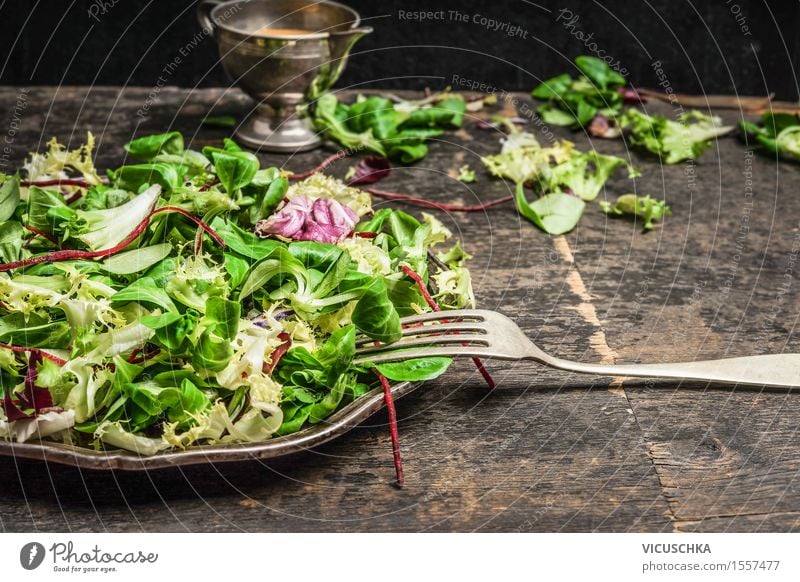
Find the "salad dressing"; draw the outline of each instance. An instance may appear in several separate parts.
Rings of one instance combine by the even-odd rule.
[[[256,35],[270,36],[274,37],[306,35],[315,34],[313,31],[295,28],[276,28],[268,26],[261,27],[253,33]]]

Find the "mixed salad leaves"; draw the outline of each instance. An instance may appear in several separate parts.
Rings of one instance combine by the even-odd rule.
[[[800,114],[765,112],[762,117],[759,124],[745,121],[740,124],[743,139],[747,141],[754,140],[764,153],[776,155],[789,160],[800,161]]]
[[[649,115],[631,107],[620,117],[620,124],[626,130],[629,143],[660,157],[661,161],[666,164],[672,164],[691,159],[696,159],[711,146],[714,139],[732,132],[735,128],[731,126],[723,126],[720,117],[706,115],[698,111],[689,111],[680,115],[677,122],[658,115]]]
[[[314,105],[312,119],[318,131],[344,148],[357,151],[366,150],[397,163],[411,164],[425,157],[428,151],[425,141],[442,134],[446,129],[459,128],[462,124],[466,108],[465,102],[460,95],[445,92],[420,100],[394,102],[382,96],[359,96],[355,102],[349,105],[339,102],[334,94],[327,93],[320,97]]]
[[[145,455],[202,444],[254,442],[292,433],[323,420],[333,412],[388,380],[427,380],[446,371],[449,358],[428,358],[376,366],[353,363],[357,337],[392,343],[401,337],[400,317],[431,309],[429,295],[444,308],[465,308],[475,304],[465,253],[458,244],[440,251],[436,262],[429,262],[430,251],[442,249],[452,234],[433,216],[416,217],[387,207],[373,212],[370,194],[318,173],[298,182],[276,168],[261,168],[258,159],[227,139],[221,147],[187,150],[180,132],[138,138],[124,147],[136,162],[108,171],[103,178],[92,162],[94,139],[73,151],[52,140],[46,152],[31,154],[19,175],[0,175],[0,437],[19,441],[48,437],[96,448],[117,447]]]
[[[564,73],[543,82],[532,91],[532,97],[545,102],[537,108],[537,112],[545,123],[576,129],[587,127],[604,119],[613,121],[621,113],[624,101],[628,99],[639,100],[633,91],[627,88],[628,83],[625,77],[613,69],[604,61],[595,57],[585,55],[576,57],[575,64],[582,74],[577,77]]]
[[[607,201],[600,201],[601,210],[605,213],[614,216],[629,216],[641,219],[642,223],[642,227],[644,231],[651,230],[654,222],[660,221],[670,214],[670,208],[664,200],[659,200],[654,198],[649,195],[639,196],[635,194],[625,194],[617,198],[613,205]]]
[[[626,167],[631,178],[638,175],[635,169],[621,158],[592,151],[584,152],[577,150],[570,141],[560,141],[549,147],[541,146],[533,134],[523,131],[508,122],[507,127],[509,133],[503,142],[501,153],[482,158],[483,163],[492,175],[510,180],[515,183],[516,189],[515,201],[518,212],[548,234],[559,235],[571,231],[578,223],[585,210],[586,203],[596,199],[609,179],[617,168]],[[534,191],[536,197],[531,203],[525,194],[526,185]]]
[[[690,159],[696,159],[710,146],[714,138],[730,133],[735,127],[724,126],[718,117],[706,115],[698,111],[683,112],[675,122],[661,115],[649,115],[631,107],[623,110],[624,103],[640,103],[644,100],[627,84],[627,80],[602,60],[589,56],[580,56],[575,59],[576,66],[584,74],[576,79],[566,73],[545,81],[532,91],[532,97],[546,102],[536,110],[546,123],[578,129],[583,128],[594,137],[617,138],[625,134],[630,145],[659,156],[663,163],[673,164]]]

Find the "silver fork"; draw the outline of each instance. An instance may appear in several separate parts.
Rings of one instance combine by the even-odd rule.
[[[499,313],[486,310],[455,310],[422,314],[401,319],[404,338],[392,344],[377,344],[368,338],[357,341],[356,363],[381,363],[433,356],[472,357],[507,360],[532,360],[551,367],[574,372],[607,376],[625,376],[708,381],[718,383],[792,388],[800,386],[800,354],[776,354],[678,363],[607,365],[576,362],[551,356],[536,346],[511,319]]]

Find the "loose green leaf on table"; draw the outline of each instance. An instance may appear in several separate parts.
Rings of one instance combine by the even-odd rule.
[[[360,97],[350,105],[340,103],[333,94],[324,94],[315,104],[313,119],[316,126],[327,137],[339,143],[344,149],[364,149],[403,164],[411,164],[423,158],[428,150],[425,141],[441,134],[444,130],[460,127],[463,121],[466,106],[461,96],[442,94],[421,102],[405,102],[396,104],[386,98],[377,96]]]
[[[760,120],[760,124],[744,121],[740,124],[743,139],[748,140],[754,139],[762,152],[779,156],[789,160],[800,161],[800,114],[766,112]]]
[[[524,187],[521,183],[517,185],[515,200],[517,208],[521,215],[527,218],[548,234],[557,235],[567,233],[576,227],[585,209],[585,202],[576,196],[560,192],[552,192],[529,202],[525,195]]]
[[[711,147],[712,141],[733,131],[735,126],[723,126],[720,118],[703,114],[698,111],[691,111],[681,114],[676,122],[663,116],[646,114],[631,107],[621,118],[619,123],[625,132],[629,143],[657,155],[665,164],[675,164],[688,159],[696,159],[707,149]]]
[[[653,199],[650,195],[638,196],[634,194],[626,194],[619,197],[613,205],[606,201],[601,201],[600,206],[602,211],[607,214],[621,216],[625,215],[642,219],[642,227],[644,231],[651,230],[654,222],[661,221],[672,212],[664,200]]]
[[[580,56],[575,59],[576,66],[582,74],[574,77],[567,73],[562,74],[544,81],[532,91],[532,97],[545,102],[537,108],[537,112],[545,123],[577,129],[588,126],[597,116],[610,119],[612,124],[621,111],[624,99],[620,90],[627,86],[627,80],[604,61],[593,56]]]

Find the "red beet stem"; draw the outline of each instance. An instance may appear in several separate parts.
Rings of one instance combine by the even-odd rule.
[[[220,182],[219,178],[214,178],[214,179],[205,184],[199,188],[199,191],[203,192],[208,190],[215,185],[220,183]]]
[[[20,185],[24,187],[36,186],[38,187],[61,186],[73,186],[87,189],[91,187],[89,183],[83,180],[73,179],[55,179],[51,180],[33,180],[21,181]]]
[[[161,352],[160,348],[156,348],[151,351],[146,353],[142,353],[143,350],[134,350],[129,358],[128,358],[127,362],[133,364],[137,364],[142,363],[156,356]]]
[[[44,238],[53,244],[58,246],[58,241],[50,235],[34,227],[29,226],[25,226],[25,229],[31,232],[40,237]]]
[[[195,217],[187,211],[181,208],[173,206],[166,206],[155,209],[151,214],[152,215],[162,212],[176,212],[191,220],[213,238],[218,244],[225,249],[226,245],[220,236],[208,225],[203,221]]]
[[[70,249],[55,251],[23,260],[13,262],[0,265],[0,272],[8,271],[13,269],[31,266],[45,262],[57,262],[69,260],[101,258],[115,254],[126,247],[143,233],[149,224],[151,216],[147,216],[130,234],[126,239],[116,246],[108,249],[97,251],[85,251]]]
[[[438,312],[442,311],[440,307],[428,292],[427,287],[418,273],[406,265],[402,265],[401,270],[415,282],[425,300],[433,311]],[[481,359],[473,356],[472,360],[479,372],[486,382],[490,389],[494,389],[496,384],[492,377],[486,369]]]
[[[119,244],[111,248],[98,251],[85,251],[70,249],[55,251],[26,259],[0,265],[0,272],[8,271],[13,269],[26,267],[46,262],[57,262],[70,260],[102,258],[116,254],[125,248],[143,233],[149,225],[152,215],[163,212],[176,212],[188,218],[209,234],[222,248],[226,247],[225,243],[217,233],[209,226],[186,211],[177,207],[168,206],[155,209]]]
[[[195,257],[199,256],[202,252],[202,248],[203,240],[202,236],[203,230],[198,227],[197,232],[195,239],[194,252]]]
[[[396,472],[396,481],[399,486],[402,486],[404,482],[404,477],[402,459],[400,451],[399,436],[397,422],[396,411],[390,385],[386,377],[376,370],[374,370],[380,381],[384,394],[384,399],[388,414],[393,453],[394,464]]]
[[[50,354],[38,348],[21,346],[16,346],[0,343],[0,348],[7,349],[16,352],[26,352],[37,353],[43,357],[61,366],[65,365],[67,361]]]
[[[65,200],[65,205],[70,206],[74,203],[81,199],[83,196],[83,191],[79,191],[74,194]]]
[[[296,174],[289,175],[289,180],[302,180],[324,170],[337,161],[351,155],[347,150],[339,150],[339,151],[325,159],[317,166],[308,171]]]
[[[280,332],[277,337],[283,342],[275,348],[271,354],[269,364],[265,363],[262,366],[262,371],[267,374],[271,374],[275,369],[282,358],[290,348],[292,344],[291,336],[285,332]]]
[[[406,194],[391,192],[370,188],[364,189],[371,194],[380,198],[402,201],[408,203],[450,212],[477,212],[484,211],[492,207],[499,205],[504,204],[513,200],[513,196],[509,196],[496,199],[476,205],[468,205],[448,204],[440,203],[411,196]]]

